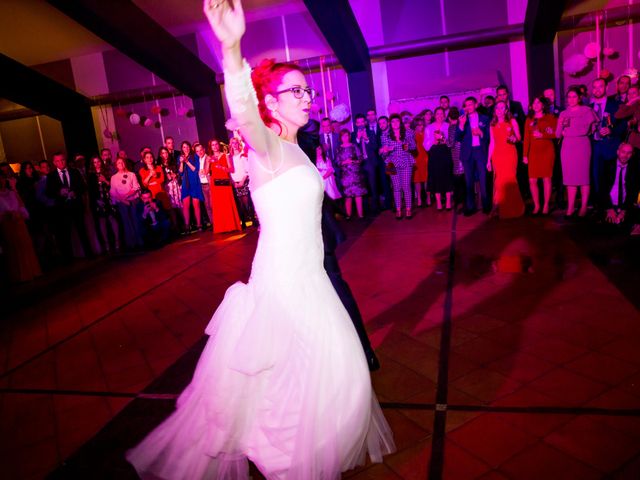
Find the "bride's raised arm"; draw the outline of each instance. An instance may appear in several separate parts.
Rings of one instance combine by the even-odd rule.
[[[240,0],[204,0],[204,11],[215,35],[221,43],[225,81],[225,92],[232,117],[236,122],[242,136],[259,157],[264,157],[268,155],[270,132],[259,115],[257,96],[251,80],[251,69],[241,55],[240,42],[246,28],[244,14]]]

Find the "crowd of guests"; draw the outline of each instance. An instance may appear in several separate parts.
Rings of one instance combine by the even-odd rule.
[[[558,104],[553,88],[534,98],[526,115],[521,103],[513,100],[504,84],[480,103],[473,97],[466,98],[460,108],[451,105],[448,95],[441,96],[437,108],[414,115],[407,111],[378,117],[374,109],[354,116],[353,130],[326,117],[318,124],[320,145],[313,160],[324,180],[326,194],[348,220],[390,209],[398,220],[414,218],[414,208],[434,206],[438,211],[458,209],[467,217],[479,211],[501,218],[516,218],[528,211],[532,216],[550,214],[552,207],[564,209],[566,218],[585,218],[590,212],[598,221],[629,228],[632,234],[640,234],[638,200],[640,177],[638,153],[640,146],[640,87],[624,74],[616,82],[616,93],[607,97],[607,81],[598,77],[589,87],[577,84],[567,89],[564,106]],[[7,164],[0,166],[0,243],[11,281],[28,281],[41,273],[41,264],[56,258],[68,261],[74,257],[158,247],[174,236],[212,229],[215,233],[235,231],[257,223],[250,195],[247,150],[239,136],[232,136],[228,147],[215,139],[205,144],[183,141],[177,151],[172,137],[166,137],[156,156],[150,147],[143,147],[136,162],[119,150],[114,161],[109,148],[87,160],[79,155],[69,160],[63,152],[37,164],[24,162],[17,177]]]
[[[354,201],[358,217],[392,208],[397,219],[413,219],[414,208],[434,205],[439,210],[460,209],[465,216],[470,216],[481,210],[486,214],[501,218],[515,218],[528,213],[534,216],[550,214],[552,208],[564,209],[566,218],[583,218],[590,214],[599,221],[629,227],[632,234],[640,234],[638,214],[638,195],[640,184],[637,150],[640,146],[640,108],[639,87],[624,75],[617,80],[615,94],[607,97],[607,81],[601,78],[594,80],[590,89],[583,85],[569,86],[563,106],[557,103],[554,89],[548,89],[532,100],[526,114],[521,103],[511,99],[508,87],[500,84],[495,95],[486,96],[480,104],[475,97],[467,97],[460,108],[451,105],[448,95],[441,96],[437,108],[412,115],[409,111],[377,117],[375,110],[354,116],[354,132],[344,129],[339,130],[327,117],[320,122],[321,149],[316,163],[323,176],[328,196],[335,201],[344,200],[343,208],[347,219],[352,218]]]
[[[17,176],[7,164],[0,166],[0,241],[1,253],[11,282],[29,281],[42,273],[41,264],[45,268],[59,262],[68,263],[74,258],[160,247],[173,237],[202,231],[211,227],[214,233],[237,231],[257,223],[250,196],[247,151],[240,138],[232,137],[228,147],[213,139],[205,146],[199,143],[182,142],[179,150],[175,150],[173,137],[167,137],[155,156],[150,147],[141,148],[138,161],[131,160],[122,149],[113,160],[111,149],[104,148],[99,155],[86,159],[79,155],[70,160],[63,152],[53,154],[51,161],[45,160],[36,165],[30,162],[22,163]]]

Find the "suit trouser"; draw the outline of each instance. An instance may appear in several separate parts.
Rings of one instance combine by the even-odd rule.
[[[82,203],[77,203],[61,207],[56,207],[55,213],[54,230],[59,249],[64,257],[69,259],[73,257],[72,240],[72,226],[76,228],[85,256],[91,256],[93,253],[90,242],[88,238],[84,217],[84,209]]]
[[[324,261],[324,267],[336,292],[349,315],[356,330],[364,351],[367,355],[373,351],[363,321],[362,316],[352,292],[349,286],[342,276],[338,261],[334,253],[330,252],[325,252]]]
[[[201,210],[201,220],[204,212],[202,210],[206,211],[208,217],[209,223],[213,224],[213,217],[211,201],[210,183],[201,183],[202,188],[204,200],[204,204],[205,208]]]
[[[370,194],[369,208],[372,213],[376,213],[379,211],[380,193],[378,186],[379,180],[379,166],[375,164],[373,165],[367,164],[363,169],[366,177],[368,188],[369,196]]]
[[[483,209],[488,210],[491,205],[487,192],[487,177],[486,173],[487,157],[482,147],[473,147],[470,156],[462,160],[464,168],[465,174],[466,191],[465,206],[466,210],[475,210],[475,182],[477,177],[480,184],[480,191]]]
[[[618,145],[609,139],[592,141],[592,158],[591,183],[595,194],[599,194],[599,186],[604,169],[605,164],[616,159]]]

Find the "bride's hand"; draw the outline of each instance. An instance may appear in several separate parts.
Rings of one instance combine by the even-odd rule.
[[[230,49],[239,46],[241,38],[245,32],[245,18],[240,0],[204,0],[204,12],[211,26],[214,33],[224,48]]]

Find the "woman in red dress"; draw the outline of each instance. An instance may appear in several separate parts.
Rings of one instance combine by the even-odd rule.
[[[544,196],[544,202],[542,210],[542,215],[547,215],[549,211],[555,156],[555,135],[557,127],[557,118],[549,112],[549,101],[544,97],[538,97],[533,100],[531,107],[532,112],[525,123],[523,158],[523,163],[528,164],[529,178],[529,183],[534,203],[533,216],[541,212],[538,183],[539,178],[543,180]]]
[[[234,197],[232,186],[229,174],[230,170],[227,155],[220,150],[220,143],[216,140],[210,140],[209,145],[211,150],[209,166],[211,177],[211,202],[213,214],[213,233],[220,233],[240,230],[242,228]]]
[[[491,124],[490,135],[489,158],[487,169],[494,172],[494,206],[500,218],[515,218],[524,214],[524,204],[518,186],[516,175],[518,159],[515,144],[521,137],[517,123],[510,113],[504,100],[495,103],[494,116]]]

